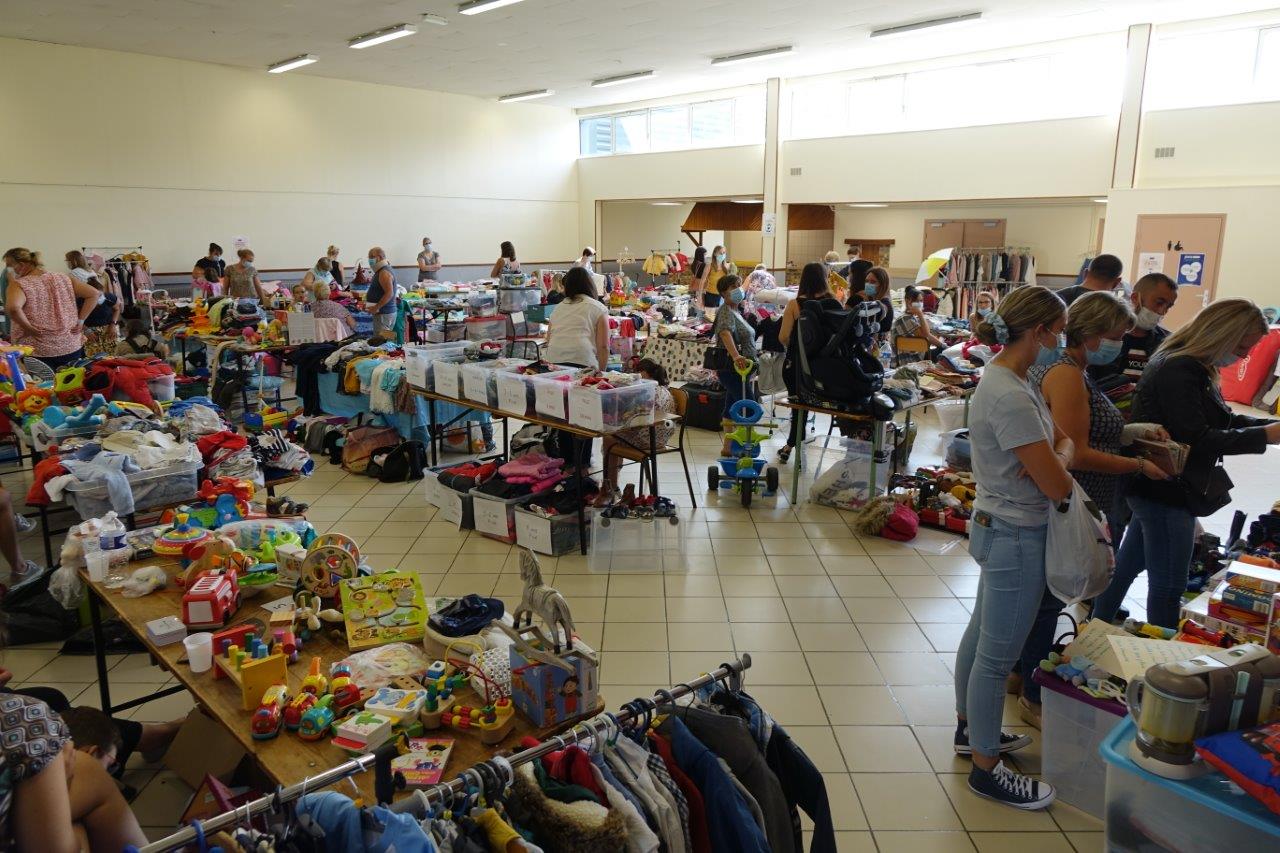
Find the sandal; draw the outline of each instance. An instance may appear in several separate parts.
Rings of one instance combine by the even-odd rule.
[[[784,464],[788,462],[793,448],[789,445],[785,445],[777,451],[778,461]]]
[[[267,504],[267,512],[269,517],[285,517],[302,515],[309,508],[309,504],[296,502],[288,496],[268,497]]]

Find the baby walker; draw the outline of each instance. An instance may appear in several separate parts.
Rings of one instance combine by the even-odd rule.
[[[778,470],[774,467],[765,468],[766,460],[761,457],[763,439],[770,437],[777,426],[773,421],[764,421],[764,409],[760,404],[747,398],[747,378],[756,363],[747,359],[744,367],[734,366],[743,383],[743,397],[730,407],[728,417],[722,422],[729,440],[730,456],[719,458],[719,464],[708,468],[708,485],[711,492],[723,488],[736,490],[740,493],[742,505],[749,508],[754,493],[759,490],[762,497],[770,497],[776,494],[779,481]],[[760,483],[762,470],[764,475],[764,484]]]

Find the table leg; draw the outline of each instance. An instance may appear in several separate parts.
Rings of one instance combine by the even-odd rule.
[[[877,497],[877,481],[876,477],[878,461],[878,457],[883,448],[882,431],[879,422],[872,421],[872,455],[869,468],[868,501]]]
[[[510,437],[509,428],[509,419],[505,416],[501,418],[501,424],[503,435],[503,453],[502,458],[505,460],[510,458],[509,453],[509,441]]]
[[[107,665],[105,657],[105,638],[103,630],[100,605],[96,591],[91,586],[88,591],[88,598],[94,644],[94,650],[100,696],[101,707],[106,713],[110,713],[111,707]]]
[[[430,456],[432,468],[438,465],[437,446],[436,402],[434,398],[428,398],[428,435],[430,446]]]
[[[658,458],[656,436],[656,424],[651,423],[648,428],[649,436],[649,461],[651,477],[651,492],[655,502],[660,495],[658,480]]]
[[[185,335],[178,338],[181,357],[182,370],[184,375],[187,375],[188,371],[187,358],[187,343]]]
[[[792,417],[799,416],[804,418],[805,426],[798,443],[793,449],[792,484],[791,493],[789,497],[793,507],[797,502],[803,461],[805,452],[808,412],[792,409]]]
[[[44,550],[46,561],[46,566],[53,566],[53,559],[47,507],[43,504],[39,506],[39,516],[41,527]]]
[[[575,494],[577,509],[580,545],[580,552],[584,557],[588,552],[585,510],[583,499],[583,492],[582,483],[583,473],[580,468],[572,475],[575,480]]]

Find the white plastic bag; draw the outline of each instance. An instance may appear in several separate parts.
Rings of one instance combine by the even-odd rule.
[[[1072,493],[1066,500],[1052,507],[1048,527],[1045,565],[1047,586],[1054,595],[1068,606],[1100,594],[1109,586],[1115,565],[1108,527],[1098,507],[1086,494],[1078,483],[1074,483]]]
[[[79,606],[84,594],[84,585],[78,575],[76,567],[65,562],[49,576],[49,592],[63,607],[69,610],[74,610]]]

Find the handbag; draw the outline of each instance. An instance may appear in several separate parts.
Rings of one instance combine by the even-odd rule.
[[[1193,516],[1200,518],[1210,516],[1230,503],[1230,492],[1234,484],[1220,463],[1211,468],[1203,484],[1193,483],[1186,472],[1178,479],[1183,491],[1188,509]]]
[[[361,425],[348,430],[342,448],[341,466],[346,472],[361,474],[365,473],[369,466],[370,459],[377,450],[393,447],[401,443],[401,437],[396,429],[389,427],[378,427]]]
[[[1110,584],[1115,564],[1115,559],[1106,522],[1097,506],[1077,482],[1073,482],[1072,493],[1063,501],[1053,506],[1048,525],[1045,560],[1045,579],[1050,592],[1067,606],[1101,594]]]
[[[726,347],[720,346],[711,346],[705,351],[702,364],[703,368],[718,372],[727,372],[735,369],[735,365]]]

